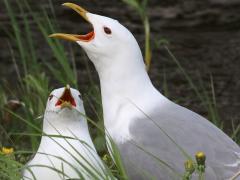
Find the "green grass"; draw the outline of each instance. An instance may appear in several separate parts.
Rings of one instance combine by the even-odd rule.
[[[139,15],[143,24],[145,36],[145,59],[144,57],[147,71],[149,71],[151,63],[152,55],[151,44],[150,42],[151,38],[150,34],[151,34],[150,30],[150,26],[149,19],[147,11],[148,0],[121,0],[125,3],[131,7],[136,10],[136,11]]]
[[[70,61],[62,44],[57,40],[48,38],[48,35],[57,31],[57,27],[49,18],[44,8],[41,13],[34,13],[26,0],[16,4],[20,13],[23,18],[23,28],[17,20],[16,14],[8,0],[4,1],[12,27],[12,31],[3,28],[9,37],[9,48],[12,58],[12,62],[15,66],[15,68],[18,79],[16,83],[16,90],[13,91],[8,83],[4,83],[0,90],[1,116],[4,119],[7,113],[11,115],[11,120],[10,124],[4,124],[0,126],[4,133],[4,138],[1,137],[1,141],[0,147],[8,145],[15,148],[14,157],[19,157],[16,159],[9,159],[8,156],[1,154],[0,164],[2,165],[4,170],[0,172],[0,179],[19,179],[20,175],[20,169],[27,161],[32,153],[34,153],[38,147],[42,132],[41,128],[42,124],[42,117],[50,90],[53,89],[50,85],[50,81],[52,80],[56,81],[63,86],[67,84],[71,84],[71,87],[77,88],[77,77],[75,61],[74,60]],[[37,52],[36,46],[32,36],[33,33],[29,25],[31,17],[33,19],[46,43],[52,51],[55,58],[54,62],[46,62],[44,58],[40,55]],[[99,149],[106,154],[106,146],[102,147],[105,142],[103,141],[104,133],[94,126],[101,126],[102,130],[102,117],[100,113],[102,110],[91,103],[91,106],[98,116],[98,120],[96,124],[92,125],[97,131],[97,136],[93,140],[99,144]],[[83,97],[90,102],[92,102],[91,96],[95,96],[94,101],[99,101],[99,89],[92,83],[88,92],[90,93]],[[6,107],[9,97],[21,101],[22,106],[15,112]],[[114,170],[115,166],[106,169],[106,174],[113,180],[112,169]],[[115,171],[115,176],[122,176],[121,172]],[[52,7],[52,16],[55,17],[54,10]],[[26,12],[32,16],[30,17],[26,17]],[[49,73],[51,73],[52,79],[49,78]],[[16,174],[12,173],[16,168]],[[16,47],[15,51],[12,46]],[[97,173],[93,166],[93,170]],[[85,171],[89,171],[87,167]],[[74,57],[73,53],[71,56]]]
[[[71,61],[66,52],[74,53],[70,50],[66,50],[62,44],[57,40],[48,38],[48,35],[55,32],[59,32],[59,28],[56,24],[56,16],[51,1],[49,5],[51,12],[50,16],[55,20],[50,19],[45,9],[38,13],[34,12],[26,0],[24,0],[15,4],[23,20],[22,25],[18,22],[16,12],[8,0],[3,0],[11,23],[11,32],[1,27],[5,31],[9,38],[9,53],[12,58],[12,64],[14,65],[17,78],[14,91],[12,85],[1,79],[0,96],[0,116],[4,123],[0,125],[0,147],[5,146],[9,146],[14,147],[15,151],[13,155],[8,155],[0,154],[0,179],[7,180],[9,179],[14,180],[20,178],[20,171],[23,166],[38,147],[42,131],[42,116],[45,109],[45,106],[49,93],[53,88],[50,82],[54,81],[63,86],[69,83],[73,88],[78,88],[78,83],[76,66],[74,58]],[[97,149],[102,156],[106,164],[106,174],[113,179],[113,175],[119,179],[128,179],[124,168],[122,164],[120,155],[116,146],[109,135],[107,134],[108,139],[107,143],[112,149],[110,154],[107,152],[105,140],[105,130],[103,126],[103,122],[100,91],[97,83],[92,80],[90,71],[88,75],[90,86],[86,94],[84,94],[83,99],[94,115],[97,119],[86,117],[94,133],[93,140]],[[208,118],[215,124],[223,130],[225,126],[219,116],[215,94],[213,77],[211,75],[209,84],[204,84],[200,77],[197,85],[187,73],[178,60],[170,50],[167,43],[161,44],[169,55],[169,61],[173,61],[176,65],[176,69],[180,70],[181,74],[186,80],[189,86],[196,95],[196,98],[200,103],[208,114]],[[145,61],[148,70],[151,64],[150,27],[149,20],[147,13],[147,0],[140,1],[136,0],[122,0],[135,9],[139,14],[143,24],[145,35]],[[33,38],[33,31],[30,25],[30,19],[33,19],[38,31],[46,42],[44,46],[48,46],[55,59],[50,62],[46,62],[43,56],[37,53],[37,48],[36,43]],[[240,143],[240,125],[237,126],[232,122],[232,129],[229,134],[236,142]],[[9,109],[6,105],[10,98],[15,99],[20,101],[21,106],[16,110]],[[164,72],[163,88],[165,96],[169,96],[167,76]],[[176,147],[180,149],[187,160],[191,159],[193,161],[193,157],[189,157],[188,155],[180,145],[176,144]],[[170,166],[156,157],[160,165]],[[5,122],[7,113],[10,118],[10,122]],[[69,57],[76,57],[73,53]],[[111,153],[114,159],[109,158]],[[98,172],[92,172],[93,176]],[[155,156],[148,152],[150,156]],[[90,171],[86,166],[86,171]],[[81,171],[78,176],[81,177]],[[175,141],[169,137],[174,143]],[[65,172],[59,172],[60,174]]]

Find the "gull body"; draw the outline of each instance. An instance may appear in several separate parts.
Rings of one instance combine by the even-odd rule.
[[[52,91],[48,99],[43,121],[43,135],[38,150],[33,159],[28,162],[23,172],[23,180],[32,179],[40,180],[49,179],[55,180],[70,179],[104,179],[104,166],[95,149],[89,133],[88,128],[83,102],[80,96],[80,92],[67,86],[68,87],[56,89]]]
[[[102,101],[104,117],[104,124],[107,131],[113,139],[119,150],[129,178],[134,180],[149,179],[159,179],[164,180],[181,179],[184,172],[184,163],[189,157],[194,157],[195,153],[202,150],[206,155],[206,163],[205,178],[211,180],[220,180],[229,178],[240,169],[240,149],[238,145],[222,131],[206,119],[190,110],[176,104],[165,97],[154,87],[146,71],[141,52],[138,44],[131,32],[117,21],[110,18],[90,13],[75,4],[69,3],[64,4],[77,12],[93,25],[93,32],[86,35],[56,34],[51,35],[51,37],[61,38],[77,42],[83,48],[94,65],[98,73],[100,81]],[[193,179],[197,178],[194,173]]]

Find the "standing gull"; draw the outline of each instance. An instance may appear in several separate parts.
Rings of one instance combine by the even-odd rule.
[[[184,162],[191,157],[198,151],[203,151],[207,157],[206,161],[205,178],[208,180],[218,180],[230,178],[240,167],[240,147],[219,129],[210,122],[201,116],[169,100],[156,90],[152,84],[146,71],[141,52],[136,40],[129,30],[124,27],[116,20],[106,17],[94,14],[88,12],[78,5],[71,3],[64,3],[63,5],[69,7],[77,12],[92,25],[94,30],[85,35],[80,35],[57,33],[49,36],[77,42],[85,51],[97,70],[100,80],[103,110],[105,128],[113,139],[119,149],[124,165],[129,177],[134,180],[149,179],[159,179],[164,180],[181,179],[184,172]],[[195,175],[192,179],[196,179]]]
[[[44,116],[43,125],[43,133],[45,134],[42,138],[37,153],[31,161],[27,163],[26,168],[23,173],[23,179],[26,180],[30,179],[43,180],[51,179],[51,180],[74,179],[107,179],[104,173],[104,166],[95,149],[89,134],[86,118],[84,117],[85,113],[81,96],[78,90],[70,88],[68,85],[64,88],[55,89],[49,96]]]

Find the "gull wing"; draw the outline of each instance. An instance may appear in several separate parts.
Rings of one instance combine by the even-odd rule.
[[[240,169],[240,149],[238,145],[223,132],[210,122],[201,116],[193,112],[170,101],[169,103],[159,108],[157,107],[150,112],[146,113],[143,110],[142,117],[136,118],[130,125],[129,130],[132,139],[124,143],[118,144],[119,149],[122,156],[125,167],[131,179],[172,179],[180,179],[184,172],[184,163],[190,156],[194,160],[195,153],[202,150],[206,155],[206,179],[217,180],[230,178],[232,176]]]

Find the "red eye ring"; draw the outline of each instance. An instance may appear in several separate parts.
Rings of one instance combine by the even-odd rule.
[[[53,97],[53,95],[49,95],[49,102]]]
[[[111,34],[112,32],[110,28],[106,27],[103,28],[105,33],[107,34]]]

